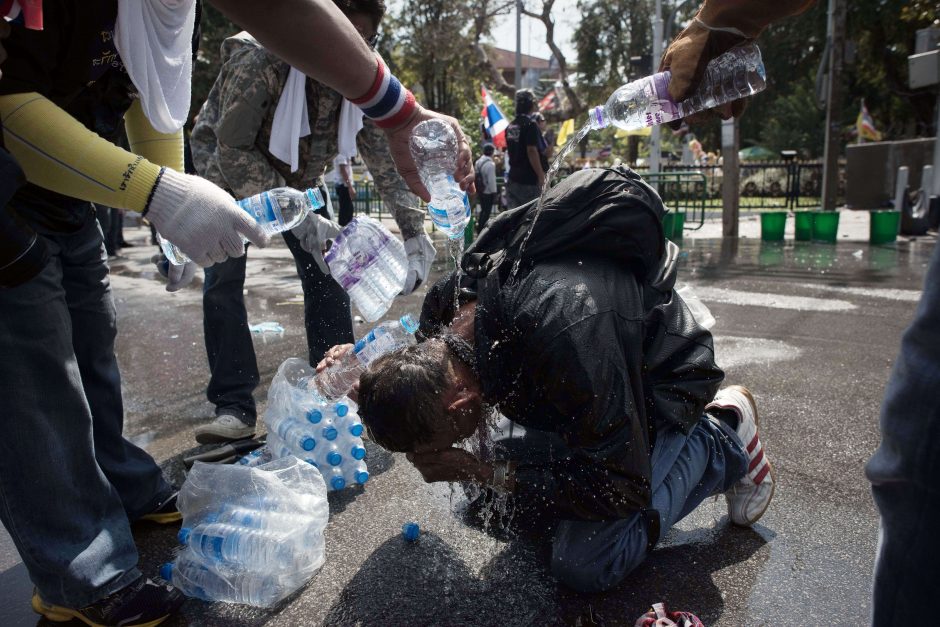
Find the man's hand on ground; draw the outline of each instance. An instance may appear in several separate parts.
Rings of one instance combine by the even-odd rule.
[[[443,481],[468,481],[479,484],[487,484],[492,482],[493,474],[493,469],[491,465],[481,462],[465,450],[456,448],[451,448],[441,451],[426,453],[409,453],[405,456],[420,472],[425,481],[429,483]]]

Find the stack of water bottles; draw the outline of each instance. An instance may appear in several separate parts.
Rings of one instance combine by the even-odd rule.
[[[175,561],[161,567],[161,576],[189,596],[211,601],[220,601],[270,607],[291,594],[310,579],[324,563],[325,547],[323,532],[329,515],[325,486],[321,475],[313,466],[293,457],[284,457],[257,467],[197,463],[181,489],[178,502],[184,518],[178,541],[184,546]]]
[[[262,464],[277,458],[292,456],[301,459],[320,470],[329,490],[339,490],[349,486],[365,484],[370,479],[365,459],[366,451],[361,438],[365,429],[358,417],[356,404],[346,396],[370,363],[381,355],[414,343],[418,325],[413,316],[407,313],[399,319],[381,323],[355,343],[352,349],[321,373],[317,373],[304,360],[291,358],[281,364],[269,390],[267,407],[264,418],[268,430],[267,445],[240,459],[239,464],[250,466]]]
[[[377,320],[388,310],[393,300],[403,290],[408,268],[408,260],[403,243],[379,222],[367,216],[359,216],[344,227],[324,257],[334,280],[341,285],[364,318],[370,322]]]

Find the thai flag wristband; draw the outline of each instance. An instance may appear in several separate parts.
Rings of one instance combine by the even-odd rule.
[[[366,117],[370,118],[381,128],[396,128],[409,120],[417,107],[413,94],[402,86],[398,79],[393,76],[381,58],[377,56],[378,66],[376,76],[371,87],[364,96],[350,101],[361,109]]]

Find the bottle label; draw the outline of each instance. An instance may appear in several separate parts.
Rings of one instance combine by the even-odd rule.
[[[649,78],[653,79],[643,87],[649,103],[645,116],[645,126],[655,126],[671,121],[680,117],[677,105],[669,96],[668,89],[672,74],[668,71],[655,74]]]

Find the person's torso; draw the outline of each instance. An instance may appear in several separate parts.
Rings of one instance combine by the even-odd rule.
[[[286,185],[301,189],[314,185],[318,177],[322,176],[337,153],[339,117],[343,98],[339,93],[308,77],[305,87],[310,130],[310,135],[300,138],[298,145],[298,170],[292,173],[290,164],[283,162],[270,152],[269,147],[278,103],[286,84],[291,66],[256,43],[244,48],[226,60],[219,77],[199,115],[192,139],[194,154],[200,174],[227,190],[232,191],[225,180],[235,173],[223,172],[218,153],[218,140],[215,133],[226,113],[220,97],[222,82],[229,80],[243,81],[245,76],[263,72],[274,72],[272,79],[277,85],[277,92],[266,104],[257,134],[250,149],[262,157],[267,167],[276,171],[284,180]],[[245,166],[243,173],[251,182],[251,167]],[[266,190],[256,189],[250,193],[258,193]],[[267,80],[259,74],[257,80]]]
[[[505,131],[510,168],[508,178],[514,182],[533,185],[537,184],[538,180],[534,170],[529,160],[527,147],[536,144],[531,141],[534,123],[528,116],[522,115],[515,118]]]
[[[44,0],[44,31],[31,31],[22,26],[13,26],[9,38],[3,42],[9,57],[1,66],[4,75],[0,81],[0,95],[35,91],[48,98],[88,128],[109,141],[116,141],[123,128],[123,117],[136,95],[136,90],[125,70],[114,43],[114,28],[117,16],[117,0]],[[41,232],[71,232],[84,225],[86,203],[28,184],[16,194],[11,203],[20,215]]]

